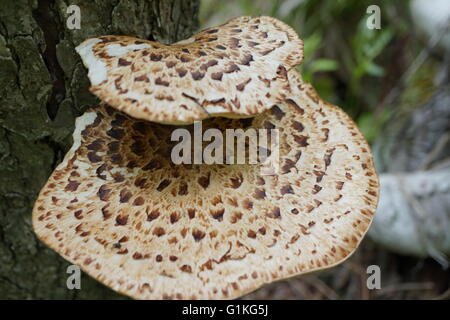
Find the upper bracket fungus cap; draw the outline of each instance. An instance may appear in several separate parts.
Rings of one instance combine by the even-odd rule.
[[[135,118],[164,123],[175,124],[190,123],[213,116],[222,116],[234,118],[254,116],[268,109],[285,98],[288,71],[301,62],[303,55],[303,43],[294,30],[284,23],[274,18],[263,16],[254,18],[246,16],[230,20],[228,23],[201,31],[190,38],[170,45],[124,36],[104,36],[86,40],[76,48],[84,64],[89,70],[88,75],[92,85],[90,90],[103,101]]]
[[[172,127],[133,118],[105,105],[93,108],[77,119],[73,146],[43,188],[33,210],[33,228],[40,239],[66,259],[78,265],[87,273],[118,292],[140,299],[209,299],[236,298],[270,282],[333,266],[348,258],[354,251],[370,226],[377,203],[379,188],[369,146],[353,121],[340,109],[321,100],[310,85],[302,82],[298,73],[294,70],[288,73],[292,97],[251,119],[210,119],[203,121],[204,128],[252,128],[279,129],[280,170],[276,176],[260,176],[260,164],[228,165],[175,165],[170,159]]]

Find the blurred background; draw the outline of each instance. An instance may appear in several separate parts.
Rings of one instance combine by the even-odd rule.
[[[380,177],[382,189],[379,208],[369,233],[354,256],[336,268],[270,285],[243,298],[252,299],[450,299],[450,272],[448,265],[450,250],[450,88],[449,84],[450,40],[450,1],[400,1],[344,0],[340,1],[288,0],[267,1],[261,0],[201,0],[199,17],[201,28],[217,25],[234,17],[244,15],[267,15],[276,17],[295,28],[304,42],[304,61],[298,68],[305,80],[311,82],[323,99],[341,107],[354,119],[372,147]],[[380,266],[381,288],[373,290],[367,289],[367,268],[371,265]],[[373,4],[379,7],[379,28],[369,28],[374,22]]]

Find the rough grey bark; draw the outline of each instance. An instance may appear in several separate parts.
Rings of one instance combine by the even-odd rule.
[[[88,91],[89,84],[84,67],[73,48],[88,37],[110,34],[125,34],[167,43],[187,37],[197,28],[197,16],[199,0],[42,0],[1,0],[0,5],[0,299],[18,299],[122,298],[86,275],[82,277],[82,290],[67,290],[66,285],[68,263],[42,244],[34,235],[31,226],[31,211],[35,198],[53,169],[60,161],[72,143],[71,135],[76,117],[99,101]],[[73,3],[81,8],[81,30],[66,29],[67,7]]]

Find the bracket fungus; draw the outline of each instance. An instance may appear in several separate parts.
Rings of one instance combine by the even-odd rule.
[[[103,101],[135,118],[170,124],[192,123],[212,116],[241,117],[253,116],[267,110],[284,99],[286,94],[287,72],[302,61],[303,53],[303,43],[293,29],[279,20],[269,17],[259,17],[253,18],[245,16],[233,19],[223,25],[204,30],[188,39],[170,45],[124,36],[104,36],[86,40],[76,48],[89,72],[88,75],[92,85],[90,90]]]
[[[270,282],[333,266],[348,258],[356,248],[368,229],[377,204],[379,188],[369,146],[353,121],[339,108],[322,101],[309,84],[303,83],[298,72],[288,72],[291,94],[289,99],[250,119],[211,118],[202,122],[204,128],[277,128],[280,132],[280,172],[272,176],[260,176],[259,165],[174,165],[170,160],[171,126],[135,119],[106,105],[93,108],[77,119],[73,146],[42,189],[33,211],[33,227],[39,238],[66,259],[78,265],[87,273],[118,292],[140,299],[208,299],[236,298]]]

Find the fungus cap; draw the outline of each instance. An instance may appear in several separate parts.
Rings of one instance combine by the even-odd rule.
[[[77,120],[73,146],[42,190],[33,210],[33,228],[40,239],[66,259],[78,265],[90,275],[118,292],[140,299],[211,299],[236,298],[270,282],[333,266],[345,260],[356,248],[367,231],[377,204],[379,187],[369,147],[354,123],[341,109],[322,101],[309,84],[302,83],[298,74],[294,71],[289,74],[293,93],[291,98],[267,112],[250,119],[210,119],[203,121],[203,128],[279,128],[280,170],[276,176],[260,176],[260,165],[174,165],[169,158],[173,144],[170,138],[173,127],[132,118],[104,105],[90,110]]]
[[[303,55],[303,44],[294,30],[279,20],[269,17],[259,17],[253,18],[245,16],[230,20],[227,24],[201,31],[190,38],[171,45],[167,45],[145,40],[123,36],[104,36],[86,40],[76,48],[89,72],[88,73],[91,83],[91,92],[110,105],[136,118],[157,122],[175,124],[190,123],[212,116],[241,117],[253,116],[268,109],[284,97],[287,80],[286,72],[301,62]]]

